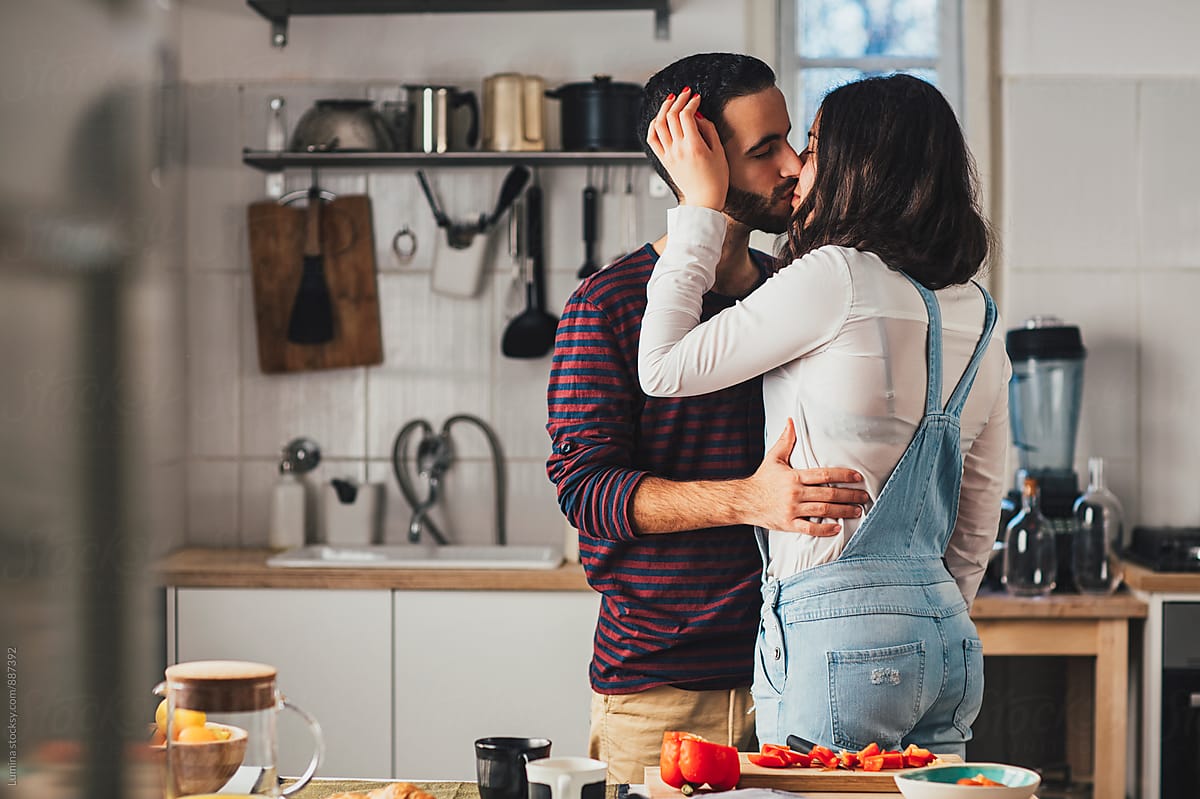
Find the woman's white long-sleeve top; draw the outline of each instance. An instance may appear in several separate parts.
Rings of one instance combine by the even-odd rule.
[[[652,396],[687,396],[708,393],[762,374],[768,447],[779,437],[789,417],[796,421],[797,442],[790,461],[794,468],[845,467],[860,471],[873,501],[908,445],[925,410],[927,313],[920,295],[907,279],[872,253],[825,245],[784,267],[747,298],[700,325],[701,296],[712,287],[727,223],[725,216],[707,208],[681,206],[668,212],[668,241],[647,288],[648,304],[641,327],[639,373],[643,391]],[[997,532],[1008,442],[1007,384],[1012,370],[1004,347],[1003,324],[999,320],[960,419],[964,468],[957,521],[946,554],[947,565],[969,603],[978,591]],[[942,406],[948,400],[981,335],[985,312],[982,294],[975,285],[959,285],[936,291],[943,324]],[[771,530],[769,573],[780,578],[837,558],[860,521],[845,520],[841,534],[825,538]]]

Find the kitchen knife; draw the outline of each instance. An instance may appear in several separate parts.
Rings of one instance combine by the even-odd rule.
[[[808,754],[816,744],[812,742],[795,735],[788,735],[786,739],[786,743],[789,748],[795,751]]]

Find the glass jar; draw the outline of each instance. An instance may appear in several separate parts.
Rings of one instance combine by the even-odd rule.
[[[276,688],[276,669],[270,665],[237,661],[199,661],[176,664],[165,669],[166,680],[155,691],[167,697],[167,727],[165,792],[167,799],[186,797],[209,797],[222,790],[221,799],[233,797],[287,797],[304,787],[315,774],[323,754],[323,740],[319,724],[313,717],[283,697]],[[277,767],[277,712],[286,707],[296,712],[305,719],[315,740],[315,751],[305,772],[285,790],[280,788]]]
[[[1007,592],[1015,596],[1044,596],[1052,592],[1056,585],[1057,561],[1055,533],[1050,523],[1040,510],[1040,496],[1037,481],[1031,477],[1025,477],[1022,490],[1022,507],[1006,528],[1005,541],[1003,583]]]
[[[1123,512],[1119,500],[1105,485],[1103,458],[1093,457],[1088,460],[1089,479],[1087,491],[1075,501],[1073,511],[1076,524],[1072,548],[1072,563],[1075,587],[1080,593],[1095,594],[1107,594],[1113,592],[1120,583],[1122,576],[1118,555],[1123,539]]]

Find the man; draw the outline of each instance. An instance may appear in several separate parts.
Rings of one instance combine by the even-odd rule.
[[[761,379],[708,395],[679,399],[648,398],[639,390],[637,352],[647,281],[667,239],[662,237],[583,282],[568,301],[558,328],[548,391],[548,430],[554,447],[547,466],[565,516],[579,529],[580,554],[590,585],[602,594],[590,675],[593,692],[589,754],[608,762],[610,781],[641,783],[645,765],[656,765],[664,730],[683,730],[744,749],[753,748],[754,727],[749,689],[760,605],[761,560],[750,525],[828,536],[840,530],[835,519],[859,516],[866,492],[824,485],[861,482],[858,473],[844,469],[792,470],[787,462],[796,437],[791,429],[763,456]],[[705,319],[757,288],[775,268],[769,257],[748,247],[750,231],[784,232],[801,162],[786,140],[791,124],[772,69],[750,56],[718,53],[690,56],[667,67],[648,80],[640,129],[643,136],[665,96],[688,87],[702,96],[700,111],[717,125],[730,165],[730,188],[724,213],[731,219],[713,289],[703,298]],[[646,146],[655,169],[671,185],[666,171]]]

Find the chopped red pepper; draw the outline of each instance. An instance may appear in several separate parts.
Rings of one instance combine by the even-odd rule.
[[[824,767],[832,769],[837,767],[839,761],[837,756],[831,749],[818,745],[813,747],[810,752],[811,764],[815,765],[819,764]]]
[[[905,762],[903,753],[896,751],[886,751],[879,755],[869,756],[863,759],[862,765],[864,770],[871,771],[878,771],[886,769],[900,769],[904,768]]]
[[[776,744],[763,744],[761,750],[761,754],[766,755],[773,755],[782,758],[788,766],[809,766],[811,759],[809,756],[803,753],[795,751],[788,747]]]
[[[746,757],[753,765],[769,768],[786,768],[791,765],[783,755],[775,753],[761,753],[759,754],[750,754]]]
[[[872,742],[857,753],[861,762],[862,758],[878,755],[882,752],[879,746],[876,742]]]
[[[838,754],[838,765],[843,768],[850,770],[854,770],[859,764],[859,756],[855,753],[849,752],[845,750],[841,750]]]
[[[928,750],[917,746],[914,744],[909,744],[905,749],[903,753],[906,767],[922,767],[927,765],[935,759],[935,755]]]

